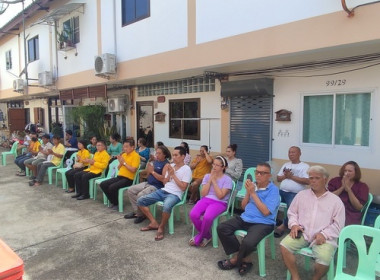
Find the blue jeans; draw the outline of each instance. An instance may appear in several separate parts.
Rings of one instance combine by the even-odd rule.
[[[137,205],[140,206],[144,206],[146,207],[151,205],[159,201],[163,201],[164,205],[163,206],[163,212],[170,213],[171,213],[172,208],[180,201],[179,197],[173,194],[167,192],[161,189],[159,189],[159,190],[141,197],[137,200]]]
[[[290,192],[286,192],[282,190],[280,190],[281,202],[283,202],[287,204],[287,208],[289,209],[290,205],[297,193]],[[288,218],[286,217],[284,217],[283,223],[286,228],[288,228]]]
[[[27,170],[26,169],[25,166],[24,161],[31,158],[33,156],[29,153],[27,154],[21,155],[16,157],[15,161],[14,161],[17,166],[23,171]]]

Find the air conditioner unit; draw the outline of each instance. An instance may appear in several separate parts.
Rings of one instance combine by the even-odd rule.
[[[48,71],[45,71],[38,74],[38,82],[40,86],[49,86],[53,85],[53,77],[52,72]]]
[[[24,80],[22,79],[17,79],[13,81],[13,87],[14,91],[19,92],[23,91],[24,89]]]
[[[128,100],[123,97],[117,97],[113,98],[109,98],[108,100],[108,104],[107,109],[108,107],[108,112],[112,113],[113,112],[124,112],[126,109],[126,105],[128,105],[127,101]]]
[[[116,72],[116,56],[113,54],[106,53],[99,56],[95,56],[94,62],[94,66],[96,74],[97,75],[102,75],[115,74]]]

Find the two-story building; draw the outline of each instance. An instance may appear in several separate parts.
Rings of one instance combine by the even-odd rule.
[[[107,106],[111,119],[123,136],[146,137],[150,143],[161,140],[169,147],[178,146],[182,140],[188,142],[194,154],[203,145],[209,145],[213,153],[223,153],[229,143],[238,143],[238,157],[242,158],[245,167],[253,166],[260,161],[271,161],[277,170],[287,158],[288,148],[293,145],[302,147],[302,161],[326,166],[334,177],[339,167],[348,160],[355,160],[361,166],[364,180],[374,194],[380,194],[379,129],[380,115],[375,105],[379,102],[380,36],[378,31],[380,4],[373,1],[302,0],[282,1],[148,0],[42,1],[27,6],[25,14],[18,14],[0,28],[0,100],[3,104],[2,111],[28,110],[27,120],[36,121],[42,113],[47,130],[49,123],[63,120],[65,112],[72,106],[103,103]],[[20,79],[24,91],[15,92]],[[13,66],[9,68],[9,56]]]

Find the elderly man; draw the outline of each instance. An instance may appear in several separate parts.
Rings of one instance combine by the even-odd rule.
[[[287,204],[287,208],[289,208],[291,203],[298,192],[305,189],[309,182],[307,171],[309,169],[309,165],[305,163],[300,161],[301,151],[299,147],[293,146],[289,148],[288,155],[290,162],[285,163],[281,168],[277,176],[277,181],[281,182],[280,187],[280,192],[281,200]],[[283,224],[276,228],[274,235],[277,238],[281,237],[288,226],[288,221],[287,217],[284,217]]]
[[[165,226],[170,217],[172,208],[181,200],[183,193],[191,180],[191,171],[190,167],[184,164],[184,159],[186,155],[186,151],[182,146],[177,146],[172,153],[173,164],[166,164],[162,173],[165,174],[164,184],[164,188],[158,190],[154,192],[141,197],[137,200],[137,204],[142,213],[150,220],[149,226],[141,228],[141,231],[158,230],[155,239],[157,241],[164,239],[164,234]],[[157,202],[162,200],[164,204],[161,222],[159,225],[158,223],[151,213],[148,206]]]
[[[321,279],[327,273],[331,259],[333,258],[339,234],[345,223],[345,211],[344,206],[340,198],[327,190],[326,186],[328,179],[328,174],[325,168],[321,166],[311,166],[308,171],[310,183],[310,189],[304,190],[298,193],[295,197],[288,211],[290,234],[285,237],[281,242],[281,251],[284,262],[291,274],[293,280],[299,280],[300,278],[296,265],[296,260],[293,253],[298,250],[305,247],[311,247],[316,260],[313,278],[313,280]]]
[[[276,216],[280,201],[279,190],[271,181],[271,168],[269,164],[265,163],[258,163],[255,173],[256,184],[249,179],[245,182],[246,194],[242,202],[242,207],[244,210],[240,217],[235,217],[219,225],[217,229],[219,238],[227,255],[232,255],[231,259],[222,260],[218,262],[219,269],[228,270],[238,267],[239,274],[242,276],[249,272],[253,266],[250,254],[255,250],[258,243],[267,235],[274,230]],[[247,235],[243,239],[241,245],[233,232],[237,230],[243,230],[247,231]]]

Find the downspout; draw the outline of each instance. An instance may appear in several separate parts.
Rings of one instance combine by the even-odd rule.
[[[28,84],[29,86],[28,79],[28,71],[27,66],[28,68],[27,55],[27,46],[26,41],[25,24],[25,18],[24,5],[24,1],[22,1],[22,5],[23,19],[23,31],[24,49],[24,57],[25,69],[24,67],[25,74],[26,86],[25,84],[24,93],[26,95],[28,95]]]

